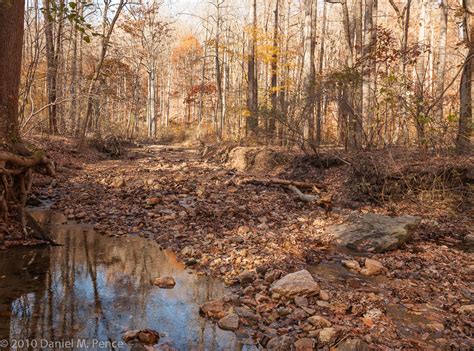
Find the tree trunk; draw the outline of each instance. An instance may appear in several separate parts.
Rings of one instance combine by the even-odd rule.
[[[56,31],[54,27],[55,21],[54,22],[55,15],[51,10],[51,0],[44,0],[45,27],[46,47],[47,71],[48,102],[49,106],[48,110],[49,116],[49,125],[50,133],[54,135],[58,133],[57,108],[57,100],[58,86],[57,82],[58,78],[59,58],[61,50],[61,37],[62,33],[63,19],[59,18]],[[64,0],[60,0],[59,7],[62,8],[64,4]]]
[[[474,99],[473,95],[472,82],[474,78],[474,0],[463,0],[463,7],[465,11],[464,18],[464,27],[469,50],[465,62],[461,80],[460,93],[460,113],[458,135],[457,134],[456,146],[457,152],[461,154],[466,154],[471,152],[472,146],[471,137],[472,139],[473,119]]]
[[[323,100],[322,91],[322,85],[320,80],[317,84],[317,91],[316,96],[317,100],[316,113],[316,137],[315,142],[316,146],[320,146],[322,139],[322,104]],[[327,20],[326,17],[327,8],[326,1],[324,1],[323,8],[322,20],[321,29],[320,48],[318,62],[318,74],[321,79],[323,73],[324,61],[324,55],[326,32],[326,24]]]
[[[303,117],[304,115],[306,117],[308,125],[308,141],[312,146],[314,143],[314,106],[315,84],[315,64],[314,60],[315,46],[315,28],[314,19],[316,11],[314,1],[312,0],[305,0],[304,4],[305,8],[304,37],[303,77],[304,101]]]
[[[247,107],[249,115],[247,119],[247,129],[249,133],[255,135],[258,129],[258,91],[256,71],[255,52],[255,44],[257,25],[256,13],[257,9],[256,0],[253,0],[253,19],[252,32],[249,39],[249,49],[247,70],[248,72],[248,80],[247,103]]]
[[[438,50],[436,60],[436,74],[434,94],[434,98],[440,98],[434,112],[437,120],[442,122],[443,116],[444,90],[445,86],[444,83],[445,79],[446,59],[447,30],[448,20],[448,8],[445,0],[440,0],[439,3],[439,27]]]
[[[8,1],[0,1],[0,143],[15,143],[20,142],[20,137],[18,123],[18,111],[19,89],[21,77],[21,70],[23,39],[24,25],[24,9],[25,5],[24,0],[12,0]]]
[[[279,0],[276,0],[274,15],[273,43],[273,50],[271,64],[271,90],[270,94],[271,106],[271,115],[269,121],[269,139],[273,140],[276,127],[276,119],[278,112],[278,90],[277,86],[278,82],[278,71],[279,49],[278,35],[279,21]]]

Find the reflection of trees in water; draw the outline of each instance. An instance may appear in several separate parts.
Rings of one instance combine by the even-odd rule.
[[[41,284],[35,289],[24,289],[10,300],[8,304],[15,300],[12,320],[11,337],[20,338],[30,338],[34,337],[52,340],[68,339],[74,337],[97,338],[101,340],[117,339],[125,329],[150,327],[160,330],[171,328],[170,333],[183,348],[196,349],[197,344],[207,345],[206,349],[219,349],[224,333],[198,316],[198,304],[219,296],[223,293],[222,284],[208,278],[189,274],[183,270],[183,265],[177,261],[175,256],[167,252],[161,251],[155,242],[139,238],[115,239],[98,235],[80,226],[65,226],[55,228],[54,234],[64,246],[52,248],[52,254],[45,261],[50,267],[45,266]],[[149,284],[152,279],[164,275],[173,275],[177,281],[176,289],[162,290]],[[233,340],[227,333],[225,339]],[[19,299],[19,295],[30,293]]]
[[[35,302],[36,296],[42,294],[45,288],[45,284],[46,272],[48,271],[50,259],[49,255],[50,249],[46,247],[41,249],[32,250],[29,248],[17,248],[0,252],[0,339],[9,337],[11,329],[17,326],[10,326],[10,315],[19,315],[23,316],[19,330],[28,333],[29,322],[34,319],[38,312],[37,305]]]

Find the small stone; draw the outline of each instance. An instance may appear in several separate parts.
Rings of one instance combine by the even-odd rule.
[[[324,301],[328,301],[330,299],[330,295],[329,294],[326,290],[320,290],[319,295],[320,299]]]
[[[321,300],[317,300],[316,303],[319,307],[327,308],[329,307],[329,303],[326,301]]]
[[[319,291],[319,285],[314,280],[310,273],[306,270],[302,270],[300,271],[288,274],[271,285],[270,292],[279,294],[284,296],[291,297],[296,295],[301,296],[305,296],[317,294]]]
[[[306,297],[296,296],[294,299],[295,304],[300,307],[307,307],[308,305],[308,299]]]
[[[336,330],[335,329],[331,327],[326,327],[328,328],[323,328],[319,333],[319,339],[321,343],[326,344],[330,343],[333,338],[334,338],[336,334]]]
[[[466,305],[462,306],[457,310],[461,313],[464,313],[469,314],[474,312],[474,304],[470,305]]]
[[[239,282],[243,285],[247,285],[250,284],[257,278],[256,273],[252,271],[246,270],[239,274],[238,277]]]
[[[137,339],[139,331],[140,330],[131,330],[133,331],[129,331],[125,332],[123,336],[122,337],[123,340],[127,343],[133,340]]]
[[[359,262],[355,260],[343,260],[342,263],[342,265],[349,269],[355,270],[355,271],[359,272],[361,269]]]
[[[233,313],[222,318],[218,321],[218,325],[220,329],[234,331],[238,329],[239,327],[239,317],[237,314]]]
[[[160,277],[155,279],[153,282],[153,284],[161,288],[168,289],[170,289],[174,287],[176,283],[174,278],[170,276],[163,276],[165,277]]]
[[[361,274],[369,276],[372,276],[380,274],[384,269],[384,267],[381,262],[372,259],[366,258],[364,265],[366,267],[360,270]]]
[[[283,273],[282,271],[278,270],[271,270],[273,271],[266,272],[264,278],[265,282],[269,283],[273,283],[276,280],[280,278]]]
[[[308,318],[308,322],[313,325],[317,328],[319,328],[317,329],[329,327],[333,324],[330,321],[323,317],[318,315],[315,315]]]
[[[150,329],[146,329],[138,332],[137,338],[140,343],[147,345],[154,345],[158,343],[160,337],[158,332],[155,331]]]
[[[218,318],[220,319],[226,316],[224,303],[222,299],[217,299],[205,303],[200,306],[200,312],[204,314],[206,316],[210,318]]]
[[[349,339],[347,339],[340,342],[335,349],[335,351],[370,351],[369,347],[366,342],[363,341],[359,339],[353,338]]]
[[[246,320],[250,322],[257,322],[258,320],[258,316],[249,309],[244,307],[235,307],[235,311],[237,315]]]
[[[297,340],[295,343],[295,347],[296,351],[312,351],[314,348],[314,340],[310,338],[304,338]]]
[[[304,319],[307,317],[307,313],[302,309],[301,308],[297,308],[287,317],[290,318],[290,319],[299,321]]]
[[[290,337],[286,335],[282,336],[275,337],[269,340],[266,346],[267,350],[276,351],[286,351],[291,350],[293,343],[293,338]]]

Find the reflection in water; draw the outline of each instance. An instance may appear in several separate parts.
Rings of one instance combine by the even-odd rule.
[[[108,341],[121,340],[122,333],[127,330],[151,328],[167,335],[161,341],[170,343],[180,350],[233,350],[239,348],[234,334],[220,329],[198,315],[199,303],[224,295],[224,285],[218,280],[193,274],[185,270],[171,253],[160,250],[155,242],[139,238],[107,238],[99,235],[86,226],[64,224],[50,227],[53,237],[64,246],[30,249],[19,248],[0,252],[0,339],[9,335],[10,339],[34,339],[59,340],[82,338]],[[174,289],[160,289],[150,284],[152,278],[169,274],[177,280]]]

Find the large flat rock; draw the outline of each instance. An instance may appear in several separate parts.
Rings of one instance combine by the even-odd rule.
[[[338,244],[359,252],[383,252],[396,249],[411,238],[412,234],[420,222],[420,218],[408,215],[396,217],[392,217],[378,214],[369,213],[358,216],[350,216],[347,222],[341,224],[328,227],[327,230],[334,235],[335,241]]]

